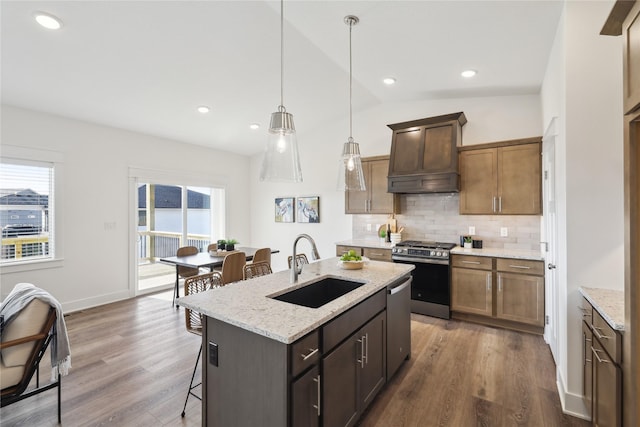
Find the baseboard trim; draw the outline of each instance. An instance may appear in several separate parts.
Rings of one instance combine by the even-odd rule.
[[[574,393],[569,393],[566,389],[564,382],[559,370],[556,370],[556,382],[563,413],[582,419],[589,421],[591,421],[591,418],[588,414],[581,395],[578,395]]]
[[[121,291],[74,301],[62,304],[63,312],[67,314],[86,309],[131,298],[129,289]]]

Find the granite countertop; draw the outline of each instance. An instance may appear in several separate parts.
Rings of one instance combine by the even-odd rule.
[[[458,246],[450,251],[451,254],[480,256],[504,258],[522,259],[538,261],[543,261],[544,257],[541,255],[540,251],[534,250],[513,249],[497,248],[467,249]]]
[[[600,288],[580,287],[580,292],[591,304],[612,328],[619,331],[624,331],[624,291]]]
[[[382,242],[380,238],[375,239],[351,239],[338,242],[334,243],[337,245],[347,246],[362,247],[377,249],[392,249],[395,245],[392,243],[386,242]]]
[[[338,257],[321,260],[305,265],[296,284],[290,284],[290,269],[244,281],[229,284],[221,288],[179,298],[178,304],[208,316],[256,333],[287,344],[292,343],[400,278],[409,274],[414,267],[410,265],[376,261],[368,261],[361,270],[344,270],[339,267]],[[318,308],[309,308],[276,300],[268,296],[278,295],[314,282],[326,276],[335,277],[364,282],[364,285]]]

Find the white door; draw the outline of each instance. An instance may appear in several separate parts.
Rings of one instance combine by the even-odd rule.
[[[554,359],[558,364],[558,302],[559,298],[557,286],[558,282],[556,264],[557,242],[557,211],[556,202],[555,159],[556,118],[553,118],[543,138],[543,238],[542,249],[546,267],[545,274],[545,318],[546,322],[544,336],[545,340],[549,345]]]

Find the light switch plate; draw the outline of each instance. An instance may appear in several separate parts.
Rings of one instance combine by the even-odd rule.
[[[506,227],[501,227],[500,232],[500,236],[503,237],[508,237],[508,228]]]
[[[469,235],[473,236],[476,233],[475,226],[469,226]]]

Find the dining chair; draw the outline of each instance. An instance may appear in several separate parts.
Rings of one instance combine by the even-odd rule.
[[[305,264],[309,264],[309,263],[308,259],[304,253],[300,253],[302,254],[296,254],[296,267],[300,267],[300,266]],[[291,269],[292,265],[292,256],[288,256],[288,268]]]
[[[189,277],[184,281],[184,290],[185,296],[201,292],[214,288],[223,286],[221,274],[216,271]],[[199,313],[185,307],[185,325],[188,332],[202,336],[202,330],[203,316]],[[202,352],[202,342],[201,344],[195,364],[181,416],[184,417],[189,396],[193,396],[198,399],[202,400],[200,396],[196,395],[192,390],[202,384],[200,383],[193,385],[193,383]]]
[[[207,252],[216,251],[217,251],[217,243],[210,243],[207,248]]]
[[[223,261],[222,270],[222,280],[225,285],[232,282],[241,281],[243,278],[243,268],[246,264],[246,256],[245,252],[241,251],[236,251],[238,252],[233,252],[226,255]]]
[[[179,296],[179,279],[182,278],[183,279],[200,274],[200,270],[196,268],[180,266],[176,266],[177,272],[175,287],[175,291],[173,299],[173,303],[175,306],[175,301]],[[198,248],[194,246],[186,246],[180,247],[177,251],[176,256],[180,257],[183,256],[194,255],[199,252]]]
[[[257,261],[259,262],[254,261],[254,262],[247,264],[243,267],[243,279],[246,280],[261,276],[267,275],[272,273],[272,271],[269,263],[265,261]]]
[[[253,263],[260,262],[267,262],[270,266],[271,260],[271,248],[266,247],[268,248],[263,248],[257,249],[253,257]]]

